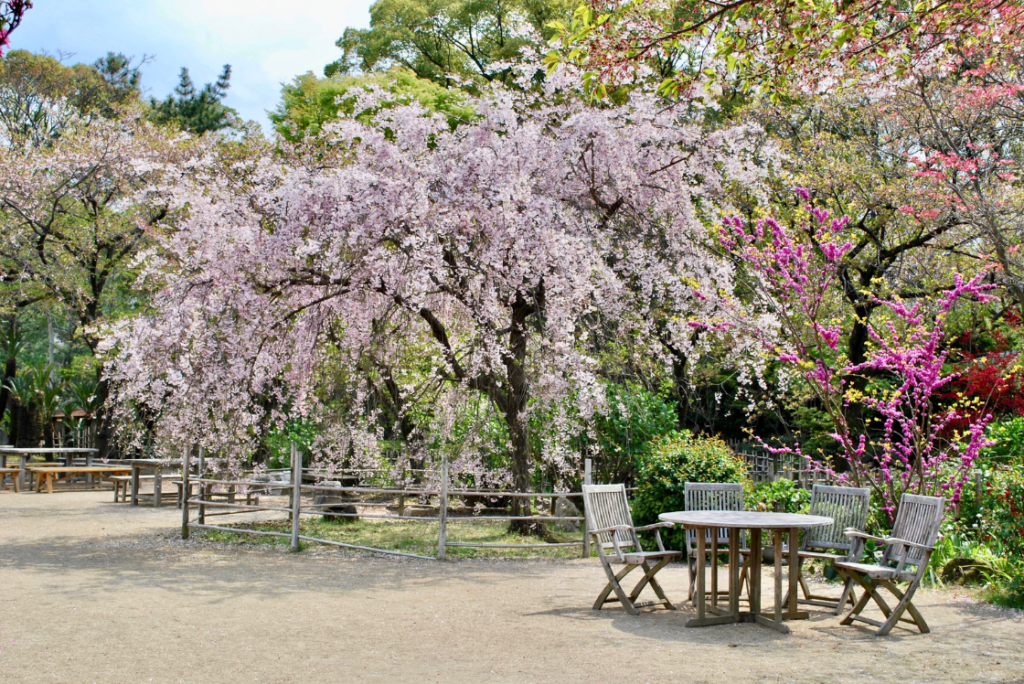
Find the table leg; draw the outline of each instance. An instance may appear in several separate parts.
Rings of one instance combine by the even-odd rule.
[[[738,618],[739,614],[739,529],[729,529],[729,610],[730,614]]]
[[[136,465],[132,465],[131,486],[131,506],[138,506],[139,483],[140,473],[141,468]]]
[[[782,561],[783,549],[782,547],[783,535],[781,530],[773,530],[774,544],[774,617],[775,621],[781,623],[782,619],[782,589],[783,585],[782,578]]]
[[[713,528],[712,533],[711,556],[711,610],[717,614],[718,604],[718,530]]]
[[[50,473],[46,473],[46,486],[48,495],[53,493],[53,481],[54,475]]]
[[[750,607],[750,611],[755,617],[759,615],[761,611],[761,553],[762,537],[760,528],[751,528],[751,551],[750,575],[748,579],[748,592]]]
[[[707,615],[705,583],[706,540],[707,528],[696,528],[697,545],[695,587],[694,600],[697,611],[697,617],[686,621],[686,627],[698,627],[732,623],[736,621],[736,616],[730,615]]]
[[[86,478],[89,486],[92,487],[96,485],[96,479],[92,473],[88,473]],[[86,455],[85,460],[87,467],[92,467],[93,463],[93,457],[91,453]]]
[[[27,458],[22,454],[20,461],[20,472],[18,476],[21,480],[22,486],[30,490],[32,485],[31,479],[28,474],[27,463]]]
[[[706,543],[705,533],[705,529],[698,529],[697,541],[696,580],[697,616],[698,620],[704,620],[706,608],[705,579]]]
[[[787,619],[797,619],[797,609],[799,582],[801,569],[800,567],[798,543],[799,529],[789,529],[789,603],[787,613]]]
[[[161,468],[157,467],[154,472],[154,507],[158,507],[161,505],[162,487],[162,479]]]
[[[799,534],[799,529],[792,527],[789,531],[789,599],[785,619],[789,620],[802,619],[809,619],[809,613],[805,611],[800,612],[798,608],[798,592],[802,569],[798,546]]]

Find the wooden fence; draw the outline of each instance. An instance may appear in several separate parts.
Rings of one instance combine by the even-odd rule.
[[[727,440],[728,445],[736,455],[742,458],[747,467],[748,475],[754,482],[771,482],[782,479],[793,480],[798,486],[810,490],[814,484],[830,484],[830,478],[827,473],[814,469],[806,459],[794,454],[776,454],[754,447],[749,443],[742,443],[737,440]]]
[[[589,536],[584,516],[472,514],[451,515],[452,504],[470,497],[479,500],[520,497],[532,499],[555,498],[579,499],[583,492],[515,492],[486,489],[460,489],[451,487],[447,463],[442,463],[441,471],[417,471],[438,474],[436,489],[425,486],[365,486],[355,473],[381,472],[368,470],[336,470],[331,477],[342,478],[330,484],[304,484],[303,476],[322,474],[304,468],[297,448],[293,444],[288,481],[261,481],[249,477],[242,479],[226,479],[209,476],[201,449],[195,475],[184,469],[182,487],[182,536],[187,539],[191,529],[221,530],[242,534],[289,537],[293,552],[298,550],[300,540],[385,554],[428,559],[433,557],[300,535],[300,521],[303,515],[438,523],[437,559],[443,560],[450,547],[505,548],[543,548],[580,547],[585,558],[590,555]],[[570,522],[580,523],[582,540],[560,543],[496,544],[448,540],[448,522],[506,522],[527,520],[549,523]],[[257,530],[209,523],[207,518],[261,511],[286,514],[291,523],[291,532]],[[287,507],[263,505],[246,498],[246,503],[237,503],[234,494],[244,495],[286,489],[289,494]],[[429,515],[407,515],[407,508],[414,507],[437,513]],[[233,495],[229,500],[215,500],[219,490],[230,490]],[[382,511],[380,514],[346,510],[349,506]],[[586,460],[585,483],[591,482],[591,462]],[[348,479],[358,479],[360,483],[350,486],[343,485]],[[318,494],[330,502],[316,503]],[[407,503],[413,497],[417,503],[411,506]]]

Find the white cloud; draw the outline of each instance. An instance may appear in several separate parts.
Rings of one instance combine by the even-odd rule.
[[[75,53],[74,61],[90,62],[112,50],[139,57],[144,54],[155,55],[155,61],[144,68],[144,84],[154,96],[163,97],[175,87],[181,66],[189,67],[193,80],[199,84],[214,80],[226,62],[232,65],[233,75],[227,103],[238,110],[243,117],[266,123],[265,111],[277,105],[281,83],[308,71],[321,74],[324,65],[340,56],[334,44],[346,27],[367,27],[371,0],[289,0],[156,0],[138,2],[110,0],[65,0],[56,2],[39,2],[28,12],[22,25],[12,35],[12,47],[38,51]]]

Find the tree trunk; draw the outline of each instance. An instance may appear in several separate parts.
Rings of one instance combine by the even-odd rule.
[[[14,404],[11,400],[11,394],[7,384],[16,376],[17,365],[15,357],[10,356],[5,360],[2,382],[0,385],[0,422],[5,412],[10,408],[11,413],[10,422],[11,433],[8,437],[8,443],[15,444],[14,440],[15,426],[16,418],[14,414]]]
[[[534,309],[520,294],[513,305],[513,312],[509,341],[509,354],[505,357],[506,375],[509,390],[504,408],[504,415],[512,446],[513,476],[517,492],[530,492],[532,459],[530,453],[525,412],[529,391],[525,368],[527,341],[525,326],[526,319]],[[543,536],[548,532],[540,521],[522,520],[512,520],[508,531],[515,533]],[[532,500],[525,497],[512,497],[512,516],[523,517],[532,515]]]
[[[689,394],[687,390],[687,359],[685,355],[678,354],[673,354],[672,364],[673,370],[673,377],[676,400],[676,412],[677,430],[683,430],[687,429],[690,419],[690,415]]]
[[[871,314],[871,309],[863,304],[855,307],[855,320],[848,339],[848,360],[851,365],[857,365],[866,361],[867,347],[869,338],[868,325],[868,320]],[[847,422],[851,435],[862,434],[865,428],[865,419],[862,401],[850,402],[845,409]],[[862,393],[867,389],[867,377],[862,374],[850,374],[844,378],[848,387]]]
[[[42,439],[42,425],[41,416],[34,403],[25,405],[15,401],[16,410],[18,415],[17,446],[23,448],[38,448]],[[48,460],[53,458],[48,456]]]
[[[94,415],[98,423],[95,447],[98,451],[98,458],[103,459],[110,458],[111,416],[105,404],[109,394],[109,386],[107,380],[102,377],[102,371],[97,369],[98,381],[96,392],[97,406]]]

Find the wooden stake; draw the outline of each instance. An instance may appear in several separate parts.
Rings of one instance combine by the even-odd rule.
[[[589,558],[591,554],[590,545],[590,537],[589,526],[587,520],[586,512],[584,510],[583,531],[583,551],[582,553],[584,558]],[[585,462],[584,485],[592,485],[592,460],[586,457]]]
[[[182,491],[182,539],[189,539],[189,502],[190,484],[189,480],[190,460],[192,447],[188,446],[183,450]]]
[[[439,523],[438,560],[445,560],[446,552],[446,531],[448,500],[448,465],[447,456],[443,454],[442,458],[441,471],[439,511]]]
[[[199,448],[197,470],[197,477],[201,480],[205,478],[205,448],[201,445]],[[208,494],[209,492],[209,485],[204,482],[200,482],[200,501],[209,500]],[[205,505],[201,503],[198,506],[198,524],[205,524]]]
[[[293,441],[291,445],[292,485],[292,510],[291,514],[292,520],[291,551],[295,552],[299,552],[299,530],[302,472],[302,465],[301,456],[296,445]]]

